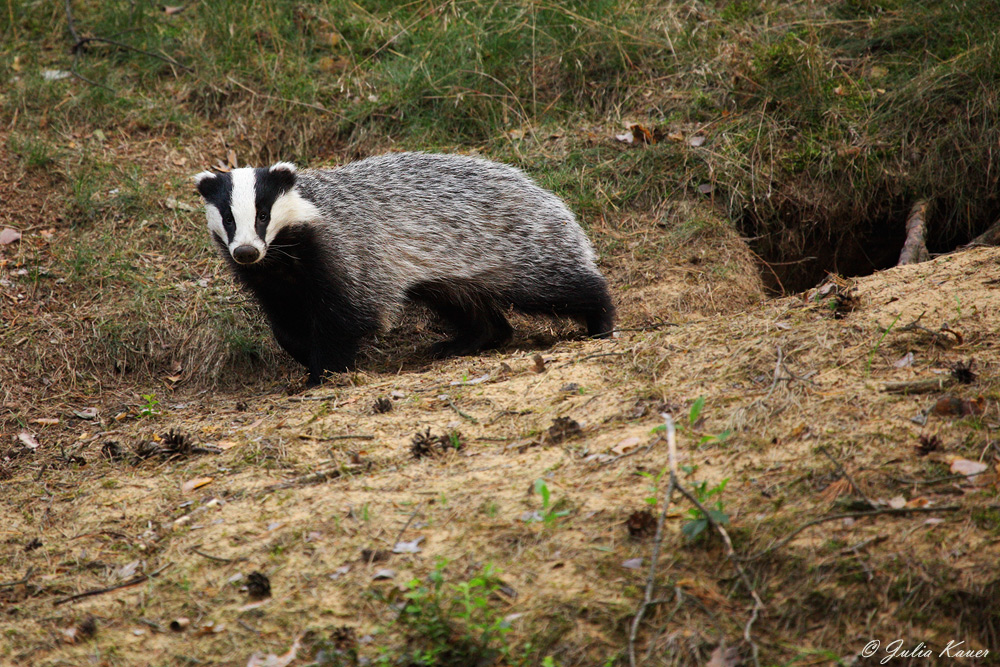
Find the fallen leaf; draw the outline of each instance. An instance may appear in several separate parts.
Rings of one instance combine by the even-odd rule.
[[[673,141],[683,141],[684,137],[683,133],[675,131],[668,134],[667,138]]]
[[[344,565],[338,568],[332,573],[329,575],[329,579],[336,580],[350,572],[352,566],[348,565]]]
[[[296,637],[288,651],[280,656],[273,654],[265,654],[257,652],[252,655],[247,663],[247,667],[286,667],[295,660],[297,656],[297,652],[300,647],[300,637]]]
[[[74,411],[74,415],[81,419],[87,420],[91,420],[96,418],[98,413],[97,408],[93,407],[89,407],[78,411]]]
[[[32,450],[36,449],[40,446],[37,440],[34,435],[27,431],[23,431],[19,433],[18,438],[23,445],[28,448]]]
[[[712,653],[709,660],[704,667],[736,667],[741,664],[738,647],[726,647],[721,643]]]
[[[42,71],[42,76],[45,81],[55,81],[65,79],[71,77],[72,73],[68,71],[60,70],[47,69]]]
[[[167,197],[164,204],[168,210],[179,210],[191,212],[196,211],[196,207],[184,202],[182,202],[171,196],[172,197]]]
[[[953,474],[959,474],[971,477],[985,472],[988,468],[987,464],[969,460],[962,458],[956,458],[951,461],[950,470]]]
[[[904,508],[907,504],[906,500],[901,496],[897,496],[891,499],[890,499],[888,503],[890,508],[898,510]]]
[[[485,374],[481,376],[470,380],[461,380],[451,381],[450,384],[451,386],[466,385],[474,385],[482,383],[487,381],[491,378],[489,374]]]
[[[205,486],[209,484],[213,481],[213,477],[198,477],[185,482],[182,486],[182,493],[188,493]]]
[[[639,557],[640,558],[635,558],[629,559],[623,562],[622,566],[628,569],[632,569],[636,570],[641,568],[643,563],[643,558]]]
[[[23,237],[20,231],[10,228],[4,228],[0,233],[0,245],[7,245],[18,241]]]
[[[699,185],[697,189],[699,193],[707,195],[707,194],[711,194],[714,188],[711,184],[705,183],[700,185]]]
[[[419,545],[424,539],[424,537],[419,537],[414,540],[409,542],[403,541],[397,543],[393,549],[393,553],[419,553],[421,550]]]
[[[229,149],[227,155],[228,163],[231,168],[235,169],[239,166],[236,153],[233,149]]]
[[[688,144],[693,147],[699,147],[705,143],[705,137],[700,135],[694,135],[688,139]]]
[[[622,455],[636,448],[640,444],[641,440],[638,436],[632,436],[621,441],[611,449],[616,455]]]
[[[620,142],[629,144],[633,144],[635,140],[633,133],[630,131],[620,134],[615,134],[615,139]]]
[[[395,570],[386,568],[387,569],[381,569],[375,572],[372,576],[372,580],[378,580],[393,579],[396,575]]]
[[[32,423],[40,425],[56,425],[60,423],[60,420],[57,418],[39,418],[32,420]]]
[[[911,350],[904,356],[898,360],[893,364],[895,368],[903,368],[912,366],[914,362],[914,356]]]
[[[185,8],[185,6],[163,6],[162,9],[166,15],[175,15],[181,13]]]
[[[138,559],[133,561],[115,570],[115,575],[118,580],[123,580],[128,579],[135,575],[141,563]]]
[[[922,497],[918,497],[910,500],[905,504],[906,508],[920,508],[925,507],[930,505],[930,500]]]

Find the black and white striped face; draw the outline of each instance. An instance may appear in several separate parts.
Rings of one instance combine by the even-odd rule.
[[[234,260],[240,264],[253,264],[264,259],[270,244],[281,229],[291,224],[309,221],[318,215],[315,207],[299,195],[295,188],[296,178],[296,166],[281,162],[266,168],[239,168],[226,173],[201,172],[194,177],[196,186],[205,201],[209,229],[219,243],[227,248]]]

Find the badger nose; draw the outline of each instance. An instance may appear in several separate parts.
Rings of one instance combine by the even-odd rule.
[[[259,252],[253,245],[240,245],[231,252],[235,261],[241,264],[249,264],[257,261],[260,256]]]

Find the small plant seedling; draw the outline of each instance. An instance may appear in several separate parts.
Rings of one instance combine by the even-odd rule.
[[[644,498],[644,502],[648,505],[652,507],[657,504],[659,495],[659,488],[660,482],[669,469],[668,467],[664,467],[659,473],[655,474],[645,471],[638,471],[638,474],[650,480],[651,484],[647,488],[650,495]]]
[[[149,393],[151,394],[144,394],[141,396],[145,403],[140,409],[139,414],[140,417],[154,417],[160,413],[159,407],[160,401],[156,398],[155,394]]]
[[[705,396],[699,396],[692,404],[688,417],[688,424],[693,429],[698,422],[706,401]]]
[[[709,525],[709,520],[698,507],[689,509],[686,514],[690,518],[682,527],[682,532],[688,539],[693,540],[697,539]],[[703,506],[707,505],[709,500],[723,491],[730,478],[725,478],[716,486],[709,488],[707,481],[698,482],[693,485],[692,490],[694,494]],[[716,500],[713,507],[706,507],[708,515],[717,523],[723,525],[729,525],[729,516],[724,510],[724,503],[720,500]]]
[[[534,482],[534,490],[542,497],[542,509],[541,513],[542,519],[547,528],[551,528],[559,518],[565,517],[569,514],[568,510],[555,511],[550,505],[551,495],[546,483],[543,479],[539,478]]]

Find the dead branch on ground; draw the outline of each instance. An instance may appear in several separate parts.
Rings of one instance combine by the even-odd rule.
[[[926,246],[926,212],[928,204],[926,200],[919,200],[912,207],[906,223],[906,238],[897,265],[914,264],[929,260],[930,256]]]
[[[93,35],[81,36],[77,29],[72,11],[72,0],[65,0],[65,6],[67,21],[67,26],[74,43],[71,49],[73,60],[69,72],[76,78],[89,84],[115,92],[113,88],[84,76],[77,71],[77,66],[80,54],[85,51],[86,44],[93,43],[103,43],[160,60],[174,67],[190,72],[195,70],[191,67],[183,64],[169,56],[145,50],[114,39]]]
[[[667,601],[653,599],[659,554],[662,545],[663,527],[673,494],[674,488],[691,502],[723,540],[727,556],[754,602],[752,613],[744,628],[743,638],[750,645],[754,665],[759,665],[759,649],[751,634],[752,627],[764,608],[763,603],[749,577],[741,565],[727,531],[713,517],[707,508],[689,491],[680,483],[677,475],[676,434],[671,414],[663,413],[665,423],[668,448],[669,474],[668,490],[664,496],[664,505],[658,520],[649,573],[645,588],[643,601],[640,605],[633,620],[629,633],[628,648],[630,667],[636,667],[635,650],[635,641],[639,626],[648,607]]]

